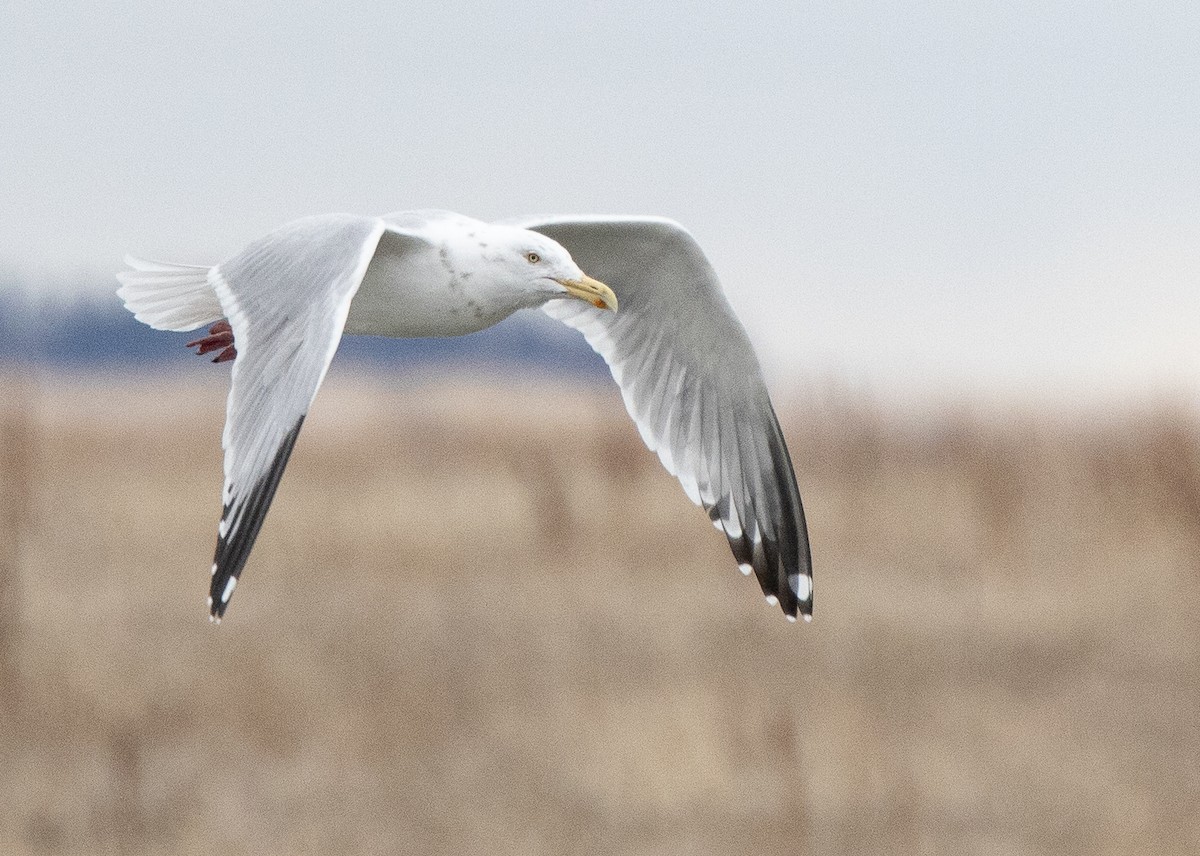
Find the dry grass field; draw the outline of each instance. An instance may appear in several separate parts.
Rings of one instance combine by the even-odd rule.
[[[0,376],[0,853],[9,854],[779,854],[1200,854],[1200,422],[1189,408],[1165,406],[1121,413],[983,412],[965,406],[904,414],[807,390],[780,404],[808,511],[817,568],[817,617],[811,625],[787,623],[737,571],[722,539],[641,444],[612,390],[515,387],[509,381],[411,384],[335,371],[317,401],[225,623],[210,626],[204,605],[219,506],[223,371],[204,380],[145,383]]]

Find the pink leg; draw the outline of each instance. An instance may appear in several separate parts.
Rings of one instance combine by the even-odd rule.
[[[215,350],[221,349],[219,354],[211,361],[217,363],[233,360],[237,354],[234,344],[234,339],[231,325],[225,320],[221,320],[212,325],[209,329],[209,335],[186,344],[186,347],[198,346],[197,355],[202,355]]]

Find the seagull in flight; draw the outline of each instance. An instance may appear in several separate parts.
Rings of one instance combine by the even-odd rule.
[[[778,605],[790,620],[813,615],[812,565],[805,518],[790,456],[749,339],[725,298],[715,273],[694,238],[675,221],[653,216],[541,216],[489,223],[445,211],[417,210],[376,217],[336,214],[312,216],[285,224],[214,267],[167,264],[127,257],[118,294],[137,319],[158,330],[188,331],[207,326],[207,335],[188,344],[233,365],[223,438],[225,478],[208,604],[213,621],[224,616],[311,405],[344,334],[408,337],[457,336],[487,328],[521,309],[538,308],[579,331],[607,363],[643,439],[727,539],[741,572],[756,577],[769,603]]]

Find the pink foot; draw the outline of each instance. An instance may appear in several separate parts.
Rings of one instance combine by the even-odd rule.
[[[218,363],[233,360],[237,354],[234,344],[233,330],[227,320],[221,320],[212,325],[209,329],[209,335],[200,339],[187,343],[186,347],[198,346],[197,355],[203,355],[214,350],[221,349],[219,354],[211,362]]]

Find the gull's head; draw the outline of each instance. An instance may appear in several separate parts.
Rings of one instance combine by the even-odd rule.
[[[505,279],[527,293],[535,304],[558,298],[569,298],[582,300],[600,309],[617,310],[619,301],[609,286],[586,275],[578,266],[564,247],[553,240],[539,233],[524,229],[510,228],[504,230],[502,245],[492,260],[503,267]]]

